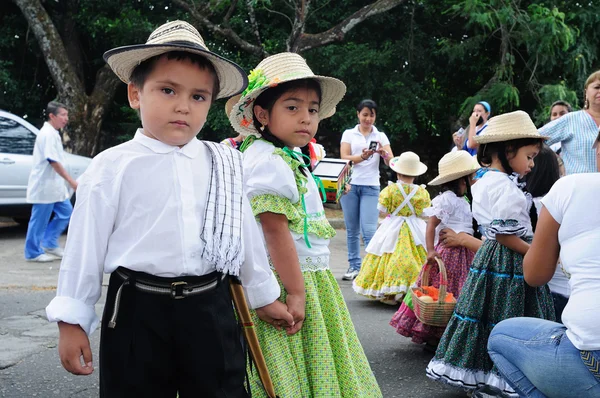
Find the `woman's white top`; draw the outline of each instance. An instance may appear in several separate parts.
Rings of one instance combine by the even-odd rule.
[[[378,150],[391,143],[385,133],[378,131],[376,127],[372,125],[372,131],[369,135],[365,136],[359,131],[359,124],[354,127],[343,132],[341,143],[349,143],[351,147],[351,155],[361,155],[364,148],[368,149],[371,142],[375,141],[379,142]],[[378,153],[374,153],[369,159],[354,164],[352,171],[351,184],[356,185],[375,186],[380,187],[380,182],[379,165],[381,157]]]
[[[569,280],[565,273],[559,260],[556,268],[555,273],[551,280],[548,282],[548,286],[553,293],[560,294],[566,297],[570,296]],[[542,202],[543,197],[537,197],[533,198],[533,202],[536,208],[538,219],[542,208],[543,207]]]
[[[432,200],[431,207],[425,209],[423,215],[429,217],[435,217],[440,220],[440,224],[436,227],[435,236],[435,244],[437,244],[440,231],[446,228],[451,229],[457,233],[464,232],[473,235],[473,216],[468,201],[463,197],[458,197],[454,192],[447,190],[437,196]]]
[[[276,148],[271,144],[262,140],[257,140],[245,150],[243,159],[244,171],[244,178],[247,195],[254,209],[255,208],[253,199],[262,195],[270,195],[281,198],[281,200],[296,204],[302,200],[298,190],[294,172],[282,157],[274,152]],[[330,239],[325,239],[309,232],[308,237],[310,249],[307,245],[303,234],[290,230],[299,259],[302,271],[317,271],[329,268],[329,245]],[[319,191],[313,178],[309,175],[306,182],[307,193],[303,194],[308,222],[312,224],[311,228],[320,228],[325,229],[328,225]],[[261,234],[265,248],[264,234]],[[262,233],[262,227],[259,222],[259,227]]]
[[[567,335],[576,348],[582,350],[600,350],[600,199],[600,173],[567,175],[557,181],[550,191],[541,201],[552,216],[559,224],[558,239],[560,246],[560,257],[563,267],[571,276],[569,282],[571,294],[562,315],[562,320],[567,329]]]
[[[496,234],[516,235],[520,237],[533,236],[531,221],[529,215],[529,209],[531,205],[525,194],[507,174],[493,170],[489,170],[472,186],[473,204],[472,208],[473,216],[484,230],[486,238],[495,239]]]

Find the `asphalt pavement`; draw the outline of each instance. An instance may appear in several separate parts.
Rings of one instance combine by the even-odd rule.
[[[0,397],[12,398],[31,397],[70,397],[87,398],[98,397],[98,371],[90,376],[72,376],[61,367],[57,352],[58,328],[46,320],[44,308],[54,296],[60,262],[44,263],[29,263],[22,258],[26,228],[0,220]],[[382,391],[384,397],[464,398],[466,393],[429,380],[425,375],[425,367],[433,355],[403,336],[398,335],[388,323],[397,308],[364,298],[354,293],[350,282],[340,280],[347,266],[345,231],[341,229],[331,243],[331,268],[340,285],[359,337]],[[99,334],[97,330],[91,337],[94,359],[97,369]],[[104,294],[96,308],[98,314],[102,313]],[[61,238],[64,245],[65,236]]]

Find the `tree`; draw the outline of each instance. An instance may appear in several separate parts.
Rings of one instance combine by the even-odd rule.
[[[103,119],[119,81],[106,65],[97,71],[93,89],[88,93],[82,80],[81,70],[76,69],[58,32],[50,17],[39,0],[14,0],[21,10],[37,40],[57,90],[59,99],[69,107],[71,123],[65,140],[67,147],[76,153],[94,155],[99,151],[100,132]]]

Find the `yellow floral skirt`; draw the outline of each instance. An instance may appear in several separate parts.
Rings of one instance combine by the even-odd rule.
[[[360,271],[353,284],[354,289],[356,293],[375,299],[381,299],[385,297],[405,294],[416,281],[423,265],[426,261],[427,255],[425,247],[415,245],[409,226],[405,223],[401,228],[396,245],[393,253],[385,253],[381,256],[367,254],[363,260]]]

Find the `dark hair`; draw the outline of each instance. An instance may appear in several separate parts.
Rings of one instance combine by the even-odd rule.
[[[513,173],[513,170],[509,163],[508,158],[508,154],[515,154],[522,147],[531,145],[535,145],[541,148],[543,141],[537,138],[524,138],[499,142],[494,142],[480,145],[477,152],[477,159],[480,165],[484,166],[488,166],[492,163],[493,155],[497,156],[505,172],[509,175]]]
[[[362,111],[364,108],[368,108],[371,112],[375,112],[376,113],[378,107],[377,106],[376,102],[370,99],[362,99],[364,100],[360,101],[356,108],[358,112]]]
[[[560,177],[560,171],[557,156],[548,145],[544,144],[535,159],[535,164],[530,173],[525,176],[522,180],[526,182],[525,190],[530,193],[533,198],[545,196],[550,190],[554,184]],[[534,231],[538,220],[536,207],[532,205],[529,213]]]
[[[460,181],[465,180],[463,179],[467,178],[467,185],[469,185],[468,181],[468,177],[462,177],[445,183],[441,185],[440,193],[442,193],[446,191],[450,191],[454,193],[454,194],[459,197],[464,195],[460,192]]]
[[[52,114],[56,116],[60,110],[61,109],[63,109],[68,110],[67,106],[62,103],[56,101],[52,101],[47,104],[46,113],[49,119],[50,114]]]
[[[550,108],[550,112],[554,106],[562,106],[566,107],[568,112],[572,112],[572,106],[567,102],[562,100],[558,100],[551,104]]]
[[[277,147],[282,148],[286,145],[270,131],[268,126],[264,126],[264,130],[260,130],[263,126],[254,115],[254,106],[258,105],[270,112],[278,99],[287,92],[300,89],[314,90],[317,94],[320,104],[322,97],[321,85],[315,79],[300,79],[283,83],[268,89],[259,95],[254,102],[252,115],[254,127],[261,133],[262,138],[270,142]],[[312,171],[310,160],[303,159],[304,166],[310,171]],[[308,145],[301,148],[303,154],[310,158]]]
[[[165,57],[169,60],[188,61],[200,67],[200,69],[209,71],[213,75],[214,81],[212,99],[214,101],[220,89],[220,85],[214,65],[209,60],[203,56],[198,54],[182,51],[172,51],[149,58],[138,65],[133,71],[129,80],[137,87],[142,88],[146,80],[153,70],[157,61],[163,57]]]

